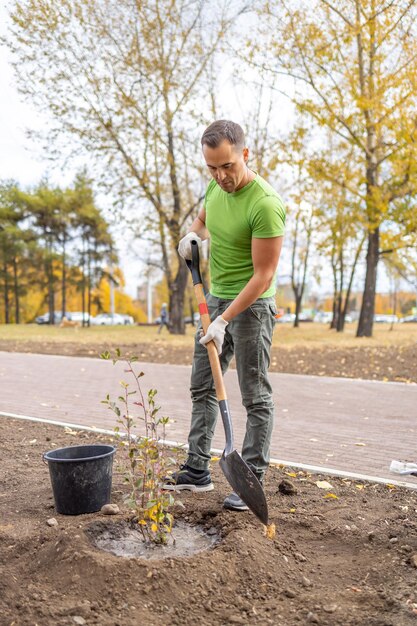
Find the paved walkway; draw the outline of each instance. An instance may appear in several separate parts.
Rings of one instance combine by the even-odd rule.
[[[417,462],[417,385],[286,374],[271,374],[276,406],[276,422],[272,441],[271,456],[290,464],[303,464],[394,480],[400,477],[388,471],[391,459]],[[112,430],[115,423],[114,414],[100,402],[108,392],[113,399],[120,395],[119,381],[126,378],[122,366],[98,359],[0,352],[0,412],[22,415]],[[162,408],[161,412],[176,421],[168,427],[166,439],[186,443],[190,417],[189,383],[190,367],[144,363],[137,366],[147,374],[141,379],[144,391],[151,387],[158,389],[158,403]],[[245,414],[241,405],[236,373],[230,370],[225,378],[234,426],[236,448],[240,448],[245,428]],[[220,418],[213,443],[214,448],[224,448],[224,437]],[[407,482],[417,486],[417,477],[406,477]]]

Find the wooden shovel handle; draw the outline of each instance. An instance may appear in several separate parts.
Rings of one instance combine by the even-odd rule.
[[[206,345],[216,391],[216,396],[218,401],[227,400],[226,390],[224,383],[217,349],[213,341],[211,341]],[[206,333],[211,322],[204,293],[203,286],[200,282],[194,285],[194,290],[200,313],[201,320],[204,333]]]

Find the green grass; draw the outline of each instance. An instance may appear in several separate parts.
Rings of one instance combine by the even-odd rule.
[[[157,326],[116,326],[112,327],[100,326],[88,328],[63,328],[32,324],[24,325],[2,325],[0,327],[0,339],[18,343],[32,342],[55,343],[74,343],[95,345],[99,348],[104,345],[133,345],[143,343],[151,343],[178,346],[191,346],[195,329],[187,325],[186,336],[170,335],[165,328],[159,336],[157,332]],[[284,345],[290,347],[311,345],[320,346],[350,347],[365,346],[387,346],[391,345],[404,346],[417,344],[417,324],[396,324],[391,332],[389,324],[375,324],[373,338],[355,338],[356,324],[348,324],[344,333],[337,333],[330,330],[326,324],[303,323],[298,329],[293,328],[291,324],[277,324],[274,339],[274,346]]]

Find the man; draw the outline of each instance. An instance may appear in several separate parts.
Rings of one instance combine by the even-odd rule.
[[[285,211],[281,198],[268,183],[247,166],[249,153],[242,128],[234,122],[219,119],[205,130],[201,140],[203,155],[213,180],[208,185],[204,205],[191,226],[190,232],[179,242],[178,253],[185,259],[191,259],[191,241],[196,240],[200,246],[202,240],[210,236],[210,262],[211,288],[207,300],[211,323],[205,336],[201,338],[201,325],[197,330],[191,380],[192,414],[187,461],[164,487],[177,490],[208,491],[213,489],[209,468],[211,443],[217,418],[218,407],[205,343],[213,340],[218,351],[223,372],[225,373],[234,353],[242,401],[247,413],[246,432],[242,449],[242,457],[262,482],[269,460],[270,442],[273,424],[273,407],[272,390],[267,376],[276,310],[275,301],[275,275],[281,250],[285,223]],[[242,511],[249,507],[233,492],[223,503],[226,508]]]
[[[165,325],[168,330],[169,330],[168,321],[168,317],[167,304],[163,303],[161,308],[160,315],[160,325],[158,329],[158,334],[160,334]]]

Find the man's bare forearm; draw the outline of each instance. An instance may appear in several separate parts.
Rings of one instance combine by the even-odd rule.
[[[199,215],[193,222],[188,232],[192,232],[196,233],[203,241],[209,237],[209,234],[204,222]]]
[[[237,297],[233,301],[222,314],[222,317],[229,322],[240,313],[245,310],[250,306],[269,288],[272,278],[268,280],[265,280],[265,276],[258,275],[253,275],[247,284]]]

